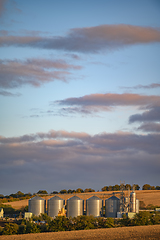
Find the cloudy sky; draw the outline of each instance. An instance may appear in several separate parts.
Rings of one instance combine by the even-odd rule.
[[[160,185],[160,64],[160,0],[136,0],[132,1],[124,0],[57,0],[29,0],[25,1],[17,0],[0,0],[0,104],[1,108],[0,127],[0,193],[5,195],[20,191],[33,193],[44,189],[50,192],[63,189],[92,188],[99,191],[103,186],[119,184],[121,180],[131,184],[137,183],[142,187],[145,182],[155,186]]]

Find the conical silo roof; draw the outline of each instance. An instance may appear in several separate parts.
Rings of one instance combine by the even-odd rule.
[[[88,199],[86,200],[88,201],[92,200],[90,201],[94,200],[92,201],[97,200],[102,200],[102,199],[96,196],[93,196]]]
[[[46,200],[38,196],[36,196],[28,200],[35,201],[40,200],[44,200],[44,201]]]
[[[118,197],[114,196],[111,197],[105,200],[120,200]]]
[[[73,201],[80,200],[84,200],[76,196],[74,196],[70,198],[69,197],[68,201]]]
[[[58,196],[55,196],[51,198],[47,201],[49,201],[62,200],[64,200]]]

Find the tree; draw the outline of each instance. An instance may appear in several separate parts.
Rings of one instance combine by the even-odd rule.
[[[114,188],[110,185],[108,188],[108,191],[112,191],[113,189]]]
[[[84,192],[83,189],[79,188],[77,190],[76,188],[76,193],[83,193]]]
[[[58,194],[58,191],[54,191],[52,192],[50,193],[52,194]]]
[[[160,186],[156,186],[156,190],[160,190]]]
[[[17,234],[18,230],[18,228],[19,228],[17,224],[13,223],[7,223],[7,225],[6,223],[2,233],[4,235],[8,235]]]
[[[104,191],[108,191],[108,186],[105,186],[100,190]]]
[[[141,187],[137,184],[134,184],[135,188],[135,190],[139,190],[140,188]]]
[[[39,194],[47,194],[49,193],[45,190],[40,190],[36,193]]]
[[[84,190],[85,194],[87,192],[95,192],[95,190],[91,188],[87,188]]]
[[[128,187],[131,191],[131,185],[130,184],[126,184],[125,187],[126,190],[128,190]]]
[[[64,189],[60,191],[60,194],[66,194],[67,192],[68,191]]]
[[[113,191],[119,191],[120,190],[120,186],[116,184],[116,185],[112,187]]]
[[[144,184],[142,188],[142,190],[150,190],[151,188],[152,187],[148,184]]]

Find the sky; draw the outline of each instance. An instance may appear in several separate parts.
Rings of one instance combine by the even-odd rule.
[[[36,0],[32,1],[10,0],[0,0],[0,107],[1,111],[0,120],[0,193],[5,195],[21,191],[25,193],[33,193],[46,189],[48,193],[64,189],[91,188],[98,190],[105,186],[120,184],[120,181],[133,185],[138,183],[140,187],[147,183],[153,186],[160,186],[160,69],[160,0],[120,0],[57,0]]]

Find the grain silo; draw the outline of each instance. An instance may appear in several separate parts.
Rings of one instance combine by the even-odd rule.
[[[117,216],[117,212],[121,211],[120,210],[120,199],[115,196],[114,196],[110,197],[111,198],[105,200],[105,217],[109,217],[116,218]]]
[[[86,200],[86,214],[87,216],[92,215],[95,217],[102,217],[103,215],[103,200],[97,197],[98,196],[94,196]]]
[[[38,196],[36,196],[30,199],[29,200],[29,212],[33,213],[34,215],[39,216],[42,212],[42,214],[46,212],[46,200]]]
[[[58,216],[58,213],[63,210],[62,209],[64,206],[64,200],[61,198],[57,196],[55,196],[51,198],[48,200],[47,209],[48,207],[48,216],[53,217]]]
[[[130,212],[134,212],[135,214],[136,210],[136,194],[133,190],[133,192],[131,192],[130,197]]]
[[[75,196],[71,197],[71,198],[67,200],[67,217],[76,217],[82,215],[83,215],[84,211],[84,200],[83,200],[76,196]]]

